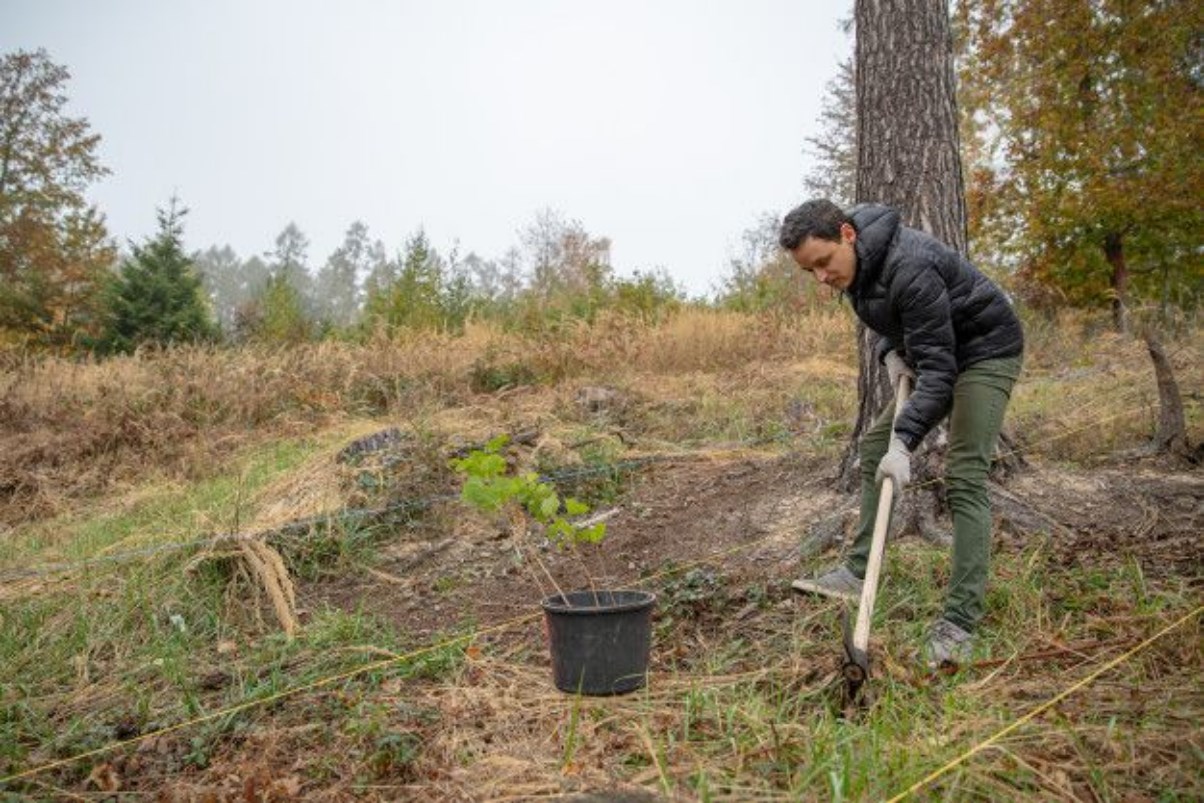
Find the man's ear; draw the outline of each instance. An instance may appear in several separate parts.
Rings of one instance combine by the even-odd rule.
[[[856,241],[857,233],[854,227],[848,223],[842,223],[840,229],[841,237],[842,241],[852,244]]]

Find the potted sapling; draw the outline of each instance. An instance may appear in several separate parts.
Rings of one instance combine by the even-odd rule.
[[[530,567],[540,588],[546,579],[553,591],[541,593],[555,684],[561,691],[593,695],[608,695],[629,692],[644,687],[651,642],[651,614],[656,595],[642,590],[598,588],[586,568],[589,588],[565,591],[525,537],[536,528],[559,550],[572,554],[585,565],[578,549],[587,544],[599,545],[606,536],[606,522],[582,520],[590,508],[574,498],[562,498],[555,487],[532,472],[513,472],[501,452],[509,441],[503,434],[462,458],[451,461],[453,469],[462,476],[461,499],[471,507],[486,513],[502,513],[508,518],[522,560]],[[520,553],[524,545],[530,560]]]

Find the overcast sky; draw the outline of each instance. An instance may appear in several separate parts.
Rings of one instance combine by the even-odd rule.
[[[45,47],[53,60],[70,68],[69,113],[86,117],[102,139],[99,155],[112,173],[90,192],[118,240],[141,239],[155,230],[155,210],[176,193],[190,210],[185,235],[190,250],[230,244],[242,258],[265,253],[288,222],[294,221],[310,239],[309,262],[315,269],[336,248],[351,222],[361,219],[392,254],[419,225],[443,253],[458,241],[460,250],[495,259],[518,242],[517,231],[547,207],[580,221],[592,235],[610,237],[616,273],[662,268],[695,295],[719,285],[742,232],[765,210],[780,214],[801,200],[805,137],[818,133],[823,89],[853,45],[838,25],[851,3],[814,0],[635,0],[577,1],[469,0],[302,2],[298,0],[0,0],[0,51]]]

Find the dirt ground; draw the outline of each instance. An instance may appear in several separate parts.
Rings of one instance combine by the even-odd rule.
[[[718,569],[732,584],[763,583],[781,592],[798,573],[801,545],[817,527],[849,531],[856,515],[855,500],[832,490],[832,464],[789,457],[748,454],[652,463],[628,478],[622,500],[610,509],[606,547],[584,557],[589,576],[601,587],[653,587],[668,574],[699,565]],[[1055,553],[1068,564],[1085,563],[1102,567],[1137,558],[1147,576],[1182,575],[1199,585],[1204,576],[1204,475],[1150,459],[1143,464],[1076,470],[1032,467],[1000,489],[996,503],[997,549],[1023,548],[1037,527],[1048,533]],[[352,610],[362,606],[418,637],[467,625],[488,626],[535,611],[538,598],[553,591],[545,577],[518,566],[516,540],[504,527],[461,516],[452,536],[402,541],[386,549],[380,570],[303,589],[302,604],[311,607],[327,603]],[[542,544],[538,555],[566,590],[589,585],[581,563]]]
[[[185,747],[177,740],[156,740],[130,758],[113,762],[125,779],[165,800],[289,800],[316,794],[320,799],[481,799],[483,778],[514,800],[576,794],[568,800],[649,801],[656,777],[635,778],[636,784],[616,787],[604,763],[639,746],[602,740],[584,749],[575,775],[551,775],[491,743],[495,731],[536,744],[549,737],[531,730],[532,711],[557,710],[538,624],[500,630],[478,642],[488,650],[489,684],[472,682],[473,660],[464,682],[448,686],[387,680],[371,697],[391,710],[390,728],[412,716],[416,733],[431,709],[459,724],[454,731],[438,731],[422,749],[442,769],[407,786],[404,774],[390,787],[353,786],[345,779],[315,784],[311,774],[324,753],[342,748],[315,742],[326,711],[334,722],[364,702],[354,690],[327,689],[299,695],[275,710],[271,725],[227,743],[204,771],[174,776],[165,788],[156,765]],[[587,557],[590,575],[600,586],[641,586],[675,595],[678,607],[692,593],[710,593],[710,577],[722,577],[723,606],[708,608],[709,623],[693,622],[688,652],[698,653],[706,639],[744,627],[751,638],[772,638],[797,618],[788,583],[800,571],[800,543],[818,528],[851,525],[855,500],[833,491],[831,461],[746,451],[652,460],[625,477],[609,514],[606,547]],[[1204,582],[1204,474],[1149,460],[1144,463],[1076,470],[1033,467],[1007,484],[1004,510],[997,510],[997,550],[1022,549],[1040,525],[1059,560],[1099,567],[1137,559],[1147,576],[1179,575],[1199,589]],[[432,525],[406,530],[408,537],[383,548],[384,561],[359,573],[298,585],[299,605],[311,611],[325,605],[372,612],[411,636],[415,648],[471,627],[480,631],[538,613],[539,583],[516,559],[516,538],[501,524],[463,514],[455,502],[431,513]],[[585,585],[585,573],[575,560],[544,547],[539,556],[567,587]],[[680,695],[669,671],[690,661],[659,645],[651,669],[665,679],[659,694]],[[824,672],[834,677],[838,662],[834,656],[792,682],[821,683]],[[134,778],[147,771],[161,780],[142,787]],[[477,767],[457,769],[466,754],[475,754]],[[616,716],[632,715],[616,697]]]

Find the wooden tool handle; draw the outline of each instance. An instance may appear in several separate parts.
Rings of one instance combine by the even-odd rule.
[[[877,509],[868,562],[858,609],[858,613],[852,641],[853,646],[864,653],[868,648],[870,625],[878,584],[895,488],[893,480],[888,477],[883,480]],[[897,420],[907,400],[909,393],[909,378],[903,375],[899,381],[895,396],[894,419]]]

